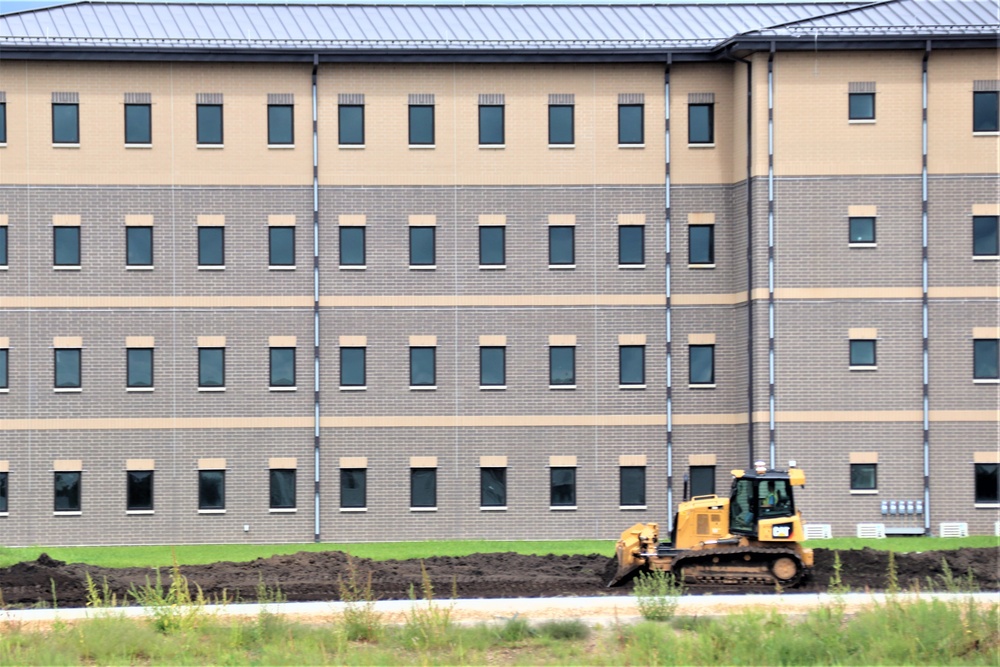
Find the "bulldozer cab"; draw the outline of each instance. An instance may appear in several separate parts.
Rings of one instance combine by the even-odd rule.
[[[748,472],[734,479],[730,496],[730,533],[755,537],[758,533],[758,524],[761,519],[770,519],[795,516],[795,512],[791,481],[787,473],[772,470],[762,473]]]

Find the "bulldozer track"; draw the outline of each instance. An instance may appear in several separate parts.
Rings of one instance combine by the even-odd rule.
[[[779,585],[783,587],[792,587],[798,584],[806,573],[806,569],[797,553],[793,549],[750,547],[723,547],[719,548],[684,552],[674,557],[670,569],[683,579],[692,579],[694,583],[701,585],[735,585],[742,586],[767,585]],[[795,572],[789,576],[787,572],[791,568]],[[777,576],[776,571],[786,576]]]

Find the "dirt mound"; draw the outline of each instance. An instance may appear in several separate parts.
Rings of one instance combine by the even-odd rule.
[[[193,588],[196,583],[210,600],[226,597],[255,602],[260,582],[272,588],[279,586],[289,601],[340,600],[340,582],[348,580],[352,563],[359,583],[366,583],[370,575],[372,595],[377,599],[407,599],[412,591],[421,598],[424,570],[432,583],[436,597],[484,598],[628,595],[631,585],[608,590],[604,587],[616,570],[615,560],[604,555],[572,556],[530,556],[508,553],[406,560],[375,561],[358,558],[351,560],[342,552],[304,552],[241,563],[223,562],[181,568]],[[62,607],[85,606],[87,573],[100,587],[105,580],[121,601],[131,587],[155,581],[156,571],[145,568],[109,569],[55,560],[44,554],[36,560],[0,569],[0,591],[6,604],[19,606],[52,605],[54,589],[57,604]],[[999,549],[988,548],[904,554],[895,555],[900,587],[907,588],[914,579],[926,590],[928,577],[942,589],[943,560],[957,579],[971,571],[980,590],[1000,589]],[[840,552],[841,579],[854,590],[883,590],[887,585],[888,552],[866,549]],[[824,591],[834,573],[834,552],[816,549],[814,574],[797,590]],[[770,592],[771,588],[694,587],[689,592]],[[169,569],[162,569],[163,585],[170,583]]]

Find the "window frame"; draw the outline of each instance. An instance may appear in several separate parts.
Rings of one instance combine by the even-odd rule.
[[[712,344],[688,344],[689,380],[689,386],[694,387],[716,387],[716,346],[713,342]],[[710,371],[709,379],[706,381],[695,381],[693,374],[693,365],[694,351],[704,350],[709,353]]]
[[[409,246],[409,267],[414,268],[425,269],[436,268],[436,226],[410,226],[408,234]],[[430,235],[430,249],[431,247],[430,261],[424,262],[415,262],[415,247],[414,238],[415,234],[423,233],[429,231]]]
[[[634,268],[645,267],[645,225],[618,225],[618,266]],[[623,236],[633,232],[638,234],[638,261],[625,261],[629,258],[624,257],[624,251],[628,246],[623,241]]]
[[[645,509],[647,506],[647,466],[643,465],[639,466],[635,465],[621,465],[619,468],[619,509]],[[638,474],[638,480],[626,480],[626,472]],[[627,492],[638,492],[638,496],[634,498],[626,498]],[[629,500],[635,500],[639,502],[626,502]]]
[[[0,390],[9,390],[10,387],[9,378],[10,371],[9,366],[9,348],[0,348]]]
[[[478,237],[479,239],[479,266],[482,268],[486,267],[491,268],[506,268],[506,226],[498,225],[483,225],[479,227]],[[499,262],[492,262],[484,261],[484,250],[491,247],[495,248],[499,247],[501,257]],[[499,232],[499,243],[494,243],[484,239],[484,233],[495,233]]]
[[[338,104],[338,146],[353,147],[365,147],[366,133],[365,104]],[[344,111],[353,109],[359,110],[360,114],[360,141],[345,141],[344,126]]]
[[[5,225],[0,225],[0,267],[9,267],[9,226]]]
[[[155,348],[126,348],[126,389],[137,389],[152,390],[155,386],[154,380],[155,378],[154,372],[155,366]],[[132,352],[149,352],[149,384],[132,384]]]
[[[973,488],[974,504],[978,506],[983,505],[990,507],[994,507],[1000,504],[1000,464],[996,463],[974,463],[974,481]],[[987,468],[991,465],[994,469],[992,473],[997,477],[997,488],[994,492],[995,496],[980,496],[981,487],[985,487],[989,480],[984,480],[980,483],[980,471],[982,468],[982,475],[987,476],[991,474]]]
[[[367,510],[367,468],[340,468],[339,483],[339,509],[341,512],[348,511],[363,511]],[[355,475],[361,480],[360,489],[360,504],[345,504],[345,477]]]
[[[53,471],[53,509],[54,513],[82,513],[82,469],[75,471]],[[58,480],[63,476],[75,476],[75,496],[76,505],[59,508]]]
[[[131,267],[136,268],[140,267],[144,268],[154,266],[154,226],[126,226],[126,246],[125,250],[126,258],[126,267]],[[148,233],[148,237],[149,253],[148,262],[142,263],[133,263],[131,260],[131,249],[133,244],[132,233],[143,231]]]
[[[51,111],[52,133],[52,143],[55,145],[62,145],[75,146],[80,144],[80,128],[79,103],[59,103],[53,102]],[[74,119],[75,125],[74,134],[72,139],[66,138],[61,138],[57,136],[56,119],[56,108],[73,108],[75,117]]]
[[[200,469],[198,472],[198,511],[204,513],[217,513],[226,511],[226,469]],[[218,495],[220,500],[219,505],[214,505],[208,504],[205,495],[207,489],[206,484],[210,473],[218,474],[220,490]]]
[[[644,103],[626,104],[619,103],[618,108],[618,142],[619,146],[643,146],[645,142],[644,123]],[[638,108],[639,118],[638,127],[639,141],[623,141],[622,136],[623,125],[622,112],[624,108]]]
[[[294,104],[267,104],[267,146],[294,147],[295,143],[294,124]],[[277,110],[280,109],[287,109],[288,113],[288,129],[289,141],[275,141],[272,132],[274,120],[272,117],[272,110]]]
[[[283,511],[287,512],[297,509],[297,468],[269,468],[269,510],[274,511]],[[291,504],[275,504],[275,479],[276,473],[285,474],[291,473]]]
[[[688,471],[690,486],[689,490],[691,498],[701,495],[716,495],[717,484],[716,486],[716,465],[689,465],[689,473]],[[709,493],[695,493],[695,476],[696,471],[710,477],[711,481],[711,489]]]
[[[848,118],[849,122],[875,122],[877,116],[876,105],[876,93],[872,92],[848,92]],[[863,98],[870,98],[871,104],[870,115],[863,116],[855,115],[855,110],[853,101],[862,99]]]
[[[80,226],[53,226],[53,267],[57,267],[78,268],[82,266],[82,232]],[[76,262],[60,261],[59,253],[60,241],[59,237],[71,233],[75,233],[75,246]]]
[[[629,344],[627,345],[619,345],[619,387],[624,388],[644,388],[646,385],[646,344]],[[641,376],[638,382],[627,382],[624,373],[625,366],[624,359],[626,351],[638,351],[640,355]]]
[[[478,134],[479,146],[484,147],[501,147],[505,146],[505,104],[478,104]],[[491,142],[488,141],[484,142],[484,124],[483,109],[499,109],[499,141]]]
[[[366,226],[340,226],[338,233],[338,266],[341,268],[362,269],[366,268],[367,257],[366,256]],[[356,231],[360,232],[361,252],[361,261],[357,263],[344,262],[344,254],[345,242],[344,238],[346,232]]]
[[[693,225],[688,225],[688,265],[691,267],[715,267],[715,225]],[[708,234],[707,251],[707,261],[696,261],[694,255],[695,245],[693,232],[702,232],[706,230]]]
[[[340,347],[339,360],[339,387],[342,389],[363,389],[367,387],[367,347]],[[345,352],[360,350],[361,360],[361,383],[345,383],[344,367],[345,369],[344,360]]]
[[[575,104],[548,104],[548,145],[551,147],[570,147],[575,146]],[[552,115],[556,112],[565,112],[568,110],[569,116],[569,137],[568,141],[554,141],[554,123],[560,120]]]
[[[269,347],[269,388],[289,390],[297,387],[297,347]],[[275,352],[284,353],[291,352],[291,363],[292,375],[290,383],[282,383],[276,384],[274,375],[275,367]]]
[[[291,225],[284,225],[280,226],[268,226],[268,267],[287,269],[296,267],[296,227]],[[274,234],[280,231],[283,232],[290,232],[291,246],[289,260],[285,262],[275,262],[275,241]]]
[[[0,515],[6,515],[9,511],[9,471],[2,471],[0,474]]]
[[[1000,257],[1000,216],[992,215],[974,215],[972,219],[972,239],[973,243],[972,252],[973,259],[994,259]],[[992,252],[981,253],[977,252],[977,227],[984,225],[992,225],[992,234],[994,241],[994,246],[992,249],[986,248],[987,251],[992,250]]]
[[[877,462],[868,462],[866,463],[850,463],[850,477],[849,481],[851,493],[871,494],[878,492],[878,466]],[[864,485],[861,477],[862,473],[870,473],[871,477],[871,485]]]
[[[153,512],[155,509],[155,470],[126,470],[126,512]],[[149,501],[148,506],[133,504],[133,483],[140,484],[138,480],[133,481],[133,475],[139,473],[148,473],[149,495]]]
[[[479,346],[479,360],[480,372],[479,385],[481,389],[506,389],[506,356],[507,346],[499,346],[489,345],[489,346]],[[486,368],[484,361],[484,354],[488,351],[500,353],[501,365],[500,371],[501,381],[492,383],[486,382],[485,372]]]
[[[549,388],[576,388],[576,346],[570,345],[549,345]],[[564,382],[558,381],[555,375],[555,354],[556,350],[571,352],[571,375],[569,381]]]
[[[848,242],[849,246],[858,247],[869,247],[877,245],[877,220],[876,216],[848,216]],[[866,223],[870,224],[870,239],[856,240],[854,237],[855,224],[863,224]]]
[[[215,391],[224,390],[226,386],[226,347],[198,347],[198,390],[204,390]],[[221,356],[221,384],[204,384],[205,374],[203,371],[203,365],[205,361],[202,354],[210,352],[218,352]]]
[[[437,385],[436,366],[436,352],[437,348],[434,346],[410,346],[409,351],[409,385],[411,389],[415,388],[420,389],[436,389]],[[431,372],[431,378],[430,382],[423,382],[421,383],[415,382],[415,368],[414,361],[416,352],[430,352]]]
[[[436,145],[436,116],[435,105],[431,104],[408,104],[408,146],[433,147]],[[430,110],[430,141],[414,141],[414,109]]]
[[[216,104],[196,104],[196,146],[201,146],[216,147],[224,145],[224,115],[223,104]],[[202,121],[202,110],[208,111],[212,109],[218,109],[218,141],[210,140],[213,138],[205,136],[207,140],[203,141]],[[208,120],[206,117],[205,121],[207,125]],[[205,127],[206,136],[208,131]]]
[[[973,133],[991,136],[1000,132],[1000,91],[973,91]],[[993,97],[993,116],[987,120],[992,121],[992,129],[983,129],[981,124],[984,119],[977,114],[977,107],[976,103],[977,97]],[[979,125],[976,124],[979,120]]]
[[[576,267],[575,252],[575,225],[549,225],[548,230],[548,264],[549,268],[559,268],[564,269]],[[556,262],[554,256],[556,249],[556,242],[560,239],[554,238],[554,234],[559,232],[564,233],[568,233],[570,238],[569,247],[569,262]]]
[[[198,242],[197,255],[198,267],[203,268],[216,269],[225,268],[225,226],[217,225],[215,226],[201,226],[197,228],[197,237]],[[210,232],[217,232],[219,246],[218,251],[219,257],[219,261],[215,263],[207,263],[203,262],[203,253],[207,255],[208,249],[205,247],[211,239],[203,238],[203,231],[206,235]]]
[[[507,508],[507,467],[480,467],[480,509],[487,509],[498,510]],[[498,471],[501,479],[502,502],[496,503],[486,503],[487,474],[495,475]]]
[[[550,509],[577,509],[577,468],[572,466],[550,466]],[[568,473],[571,479],[566,483],[558,485],[559,486],[569,486],[571,498],[566,502],[556,502],[556,491],[557,487],[555,476],[558,473]]]
[[[7,141],[7,125],[6,102],[0,102],[0,145],[6,145]]]
[[[704,103],[688,103],[688,142],[689,146],[714,146],[715,142],[714,123],[714,102],[708,102]],[[707,112],[707,138],[703,139],[695,138],[694,133],[693,115],[692,111],[697,108],[705,108]]]
[[[994,383],[1000,381],[1000,340],[996,339],[976,338],[973,341],[973,378],[974,382],[988,383]],[[988,375],[980,375],[980,355],[989,355],[991,352],[994,364]],[[992,351],[988,348],[992,347]]]
[[[410,467],[410,506],[411,511],[417,510],[424,511],[436,510],[438,506],[437,503],[437,468],[433,467]],[[418,477],[423,477],[426,476],[431,480],[431,492],[430,504],[425,499],[421,502],[416,502],[422,499],[416,498],[417,488],[416,482]]]
[[[54,348],[54,352],[53,359],[54,367],[53,386],[55,390],[72,391],[77,391],[82,390],[82,348]],[[59,384],[60,366],[60,355],[71,352],[76,352],[76,372],[77,380],[76,384]],[[62,363],[73,363],[65,361]]]
[[[126,146],[152,146],[152,116],[151,109],[152,105],[148,103],[124,103],[124,142]],[[129,110],[135,108],[145,108],[147,115],[144,129],[148,140],[142,141],[129,141],[130,116]]]
[[[856,370],[860,369],[867,370],[872,370],[877,369],[877,339],[864,338],[860,339],[851,339],[849,342],[849,368]],[[872,363],[855,363],[861,360],[860,356],[863,352],[862,343],[870,344]],[[858,347],[857,351],[854,349]]]

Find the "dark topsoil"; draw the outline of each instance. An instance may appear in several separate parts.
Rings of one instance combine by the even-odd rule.
[[[366,582],[370,572],[372,595],[375,599],[408,599],[412,587],[421,598],[422,563],[432,582],[436,597],[478,598],[619,595],[631,593],[631,583],[611,590],[604,587],[616,570],[615,559],[604,555],[574,556],[531,556],[505,553],[399,561],[352,560],[360,583]],[[218,599],[225,592],[230,600],[256,602],[258,585],[278,586],[289,601],[327,601],[340,599],[339,579],[349,577],[349,557],[341,551],[315,553],[304,552],[241,563],[225,562],[180,568],[192,586],[198,584],[208,599]],[[149,577],[155,581],[155,571],[144,568],[103,568],[82,564],[68,564],[43,555],[36,560],[0,569],[0,591],[7,606],[51,605],[54,585],[58,607],[85,606],[86,598],[85,580],[88,572],[99,587],[105,580],[122,601],[131,584],[144,585]],[[895,556],[900,587],[906,589],[915,579],[925,591],[928,577],[942,590],[943,559],[955,577],[964,577],[970,570],[980,591],[1000,589],[1000,567],[997,548],[968,548],[959,550],[901,554]],[[884,590],[888,568],[888,552],[868,549],[840,552],[842,581],[853,590]],[[810,592],[825,591],[834,571],[834,551],[815,549],[815,568],[796,590]],[[724,592],[773,592],[773,588],[691,586],[689,593]],[[162,569],[164,583],[170,583],[170,568]]]

